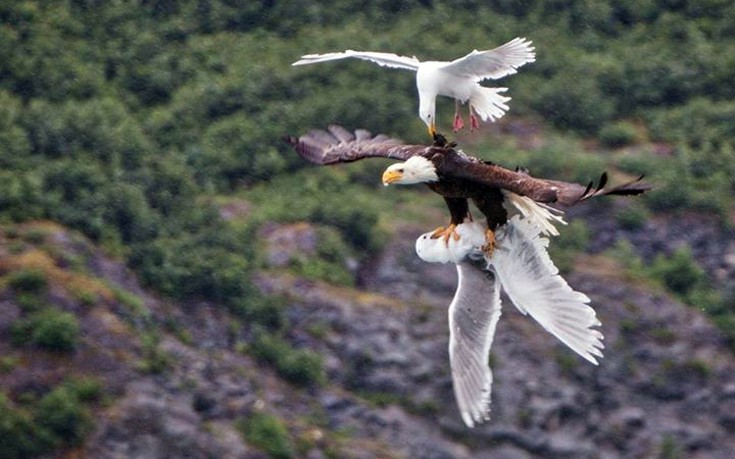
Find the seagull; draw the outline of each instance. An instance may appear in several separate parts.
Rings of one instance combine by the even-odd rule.
[[[547,253],[548,240],[537,220],[517,214],[498,230],[497,237],[498,246],[491,257],[480,248],[484,242],[484,226],[477,222],[466,222],[456,228],[463,237],[445,244],[431,236],[431,231],[418,237],[415,248],[417,255],[426,262],[456,264],[458,279],[456,291],[448,309],[449,337],[449,361],[455,397],[463,420],[469,428],[489,419],[492,373],[488,364],[491,346],[501,311],[501,288],[521,313],[530,315],[545,329],[590,363],[597,365],[603,349],[603,334],[595,328],[601,325],[589,303],[589,297],[572,289],[560,275]]]
[[[464,128],[464,122],[459,113],[459,105],[469,102],[469,116],[471,129],[479,129],[479,121],[494,121],[502,117],[508,109],[507,103],[511,98],[501,95],[508,88],[484,87],[478,83],[486,79],[498,79],[516,72],[518,67],[535,61],[535,48],[531,46],[532,42],[522,38],[516,38],[494,49],[482,51],[474,50],[465,56],[449,62],[441,61],[419,61],[415,56],[407,57],[389,53],[347,50],[343,52],[303,55],[293,66],[312,64],[348,58],[355,58],[373,62],[381,66],[416,71],[416,82],[419,95],[419,116],[427,126],[431,137],[435,137],[437,133],[435,115],[436,110],[435,101],[437,95],[455,98],[454,133]]]

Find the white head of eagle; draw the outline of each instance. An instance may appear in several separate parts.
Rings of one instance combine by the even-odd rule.
[[[421,156],[411,156],[406,162],[393,164],[386,169],[382,176],[382,181],[385,186],[392,184],[402,184],[404,185],[422,183],[435,182],[439,180],[434,164],[429,160]]]

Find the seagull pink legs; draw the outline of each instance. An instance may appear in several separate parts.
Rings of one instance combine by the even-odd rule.
[[[460,104],[458,100],[455,100],[455,113],[453,125],[453,130],[455,133],[464,128],[464,123],[459,113],[459,106]]]
[[[459,113],[460,108],[460,104],[459,100],[455,100],[455,112],[453,124],[453,130],[455,133],[459,131],[464,128],[464,122],[462,118]],[[474,113],[471,105],[469,105],[469,109],[470,127],[471,131],[479,129],[480,125],[478,117]]]
[[[471,105],[469,105],[469,112],[471,128],[471,131],[477,129],[480,127],[479,120],[475,114],[474,113]]]

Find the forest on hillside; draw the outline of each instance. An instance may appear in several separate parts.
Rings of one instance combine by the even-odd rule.
[[[0,1],[0,225],[9,235],[18,224],[49,220],[79,232],[132,269],[144,285],[171,301],[215,303],[253,330],[253,347],[299,385],[323,381],[318,355],[293,349],[281,338],[289,325],[282,312],[281,299],[261,294],[249,277],[264,266],[257,234],[266,222],[312,222],[322,235],[317,256],[290,266],[299,275],[354,286],[355,274],[344,259],[364,260],[381,247],[392,229],[386,220],[397,200],[424,199],[424,194],[413,190],[397,196],[376,192],[383,164],[357,164],[337,170],[308,167],[281,139],[336,122],[350,129],[363,128],[415,142],[426,142],[425,128],[418,117],[414,78],[410,74],[355,61],[294,68],[289,65],[303,54],[356,49],[394,52],[426,59],[452,59],[476,49],[489,49],[518,36],[534,41],[538,60],[502,82],[512,99],[507,119],[542,125],[548,141],[536,150],[519,149],[515,143],[480,132],[470,139],[472,153],[511,167],[524,166],[536,174],[589,182],[607,167],[619,176],[645,175],[657,188],[616,218],[632,228],[655,216],[692,212],[714,216],[717,224],[730,229],[735,220],[735,3],[725,0],[610,0],[376,1],[337,0],[321,1],[140,0],[132,1]],[[646,260],[622,246],[614,248],[630,269],[662,285],[685,302],[706,311],[735,340],[735,281],[718,282],[697,264],[688,248]],[[25,403],[6,394],[0,395],[0,420],[31,410],[21,419],[47,419],[63,397],[52,391],[55,398]],[[56,431],[54,422],[40,423],[45,431],[12,451],[43,452],[76,438]],[[33,294],[39,273],[11,270],[0,261],[0,288]],[[16,328],[20,337],[45,320],[70,329],[67,318],[31,308]],[[583,251],[586,228],[573,224],[558,251]],[[251,207],[244,218],[223,219],[221,207],[244,199]],[[439,99],[439,127],[448,132],[453,103]],[[26,427],[0,421],[0,437]],[[295,354],[288,364],[279,363],[278,353]],[[84,388],[64,386],[57,390],[84,393]]]

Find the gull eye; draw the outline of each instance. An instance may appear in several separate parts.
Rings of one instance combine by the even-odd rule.
[[[404,169],[402,168],[397,169],[395,170],[400,173],[404,173]]]

